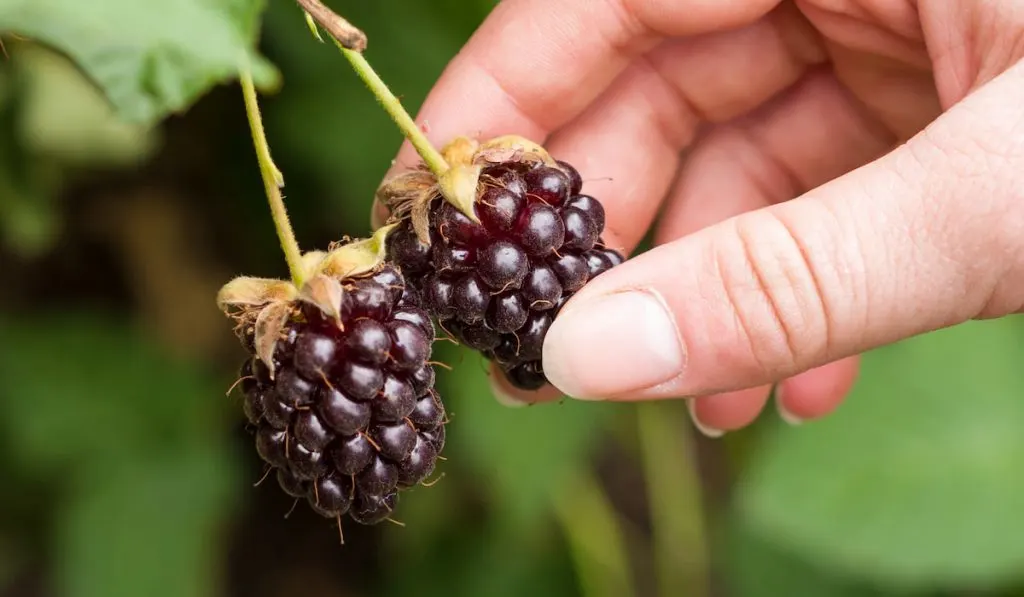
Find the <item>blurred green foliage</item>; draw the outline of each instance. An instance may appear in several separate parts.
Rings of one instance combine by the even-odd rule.
[[[510,410],[491,400],[482,360],[465,350],[439,344],[436,357],[455,368],[438,376],[450,412],[449,443],[438,484],[404,496],[396,514],[406,527],[346,528],[347,545],[339,548],[330,526],[301,507],[281,521],[291,504],[270,482],[252,489],[262,474],[233,395],[224,398],[241,355],[211,294],[231,274],[278,275],[284,270],[263,201],[238,89],[229,81],[243,55],[257,64],[271,146],[286,176],[289,208],[305,248],[367,232],[370,199],[402,138],[333,47],[314,41],[293,2],[275,1],[266,8],[258,52],[254,45],[263,3],[252,0],[172,0],[157,4],[122,0],[0,0],[0,35],[10,56],[0,67],[0,289],[0,469],[7,490],[0,492],[0,590],[3,594],[101,597],[341,595],[671,597],[1016,595],[1024,584],[1024,544],[1018,483],[1024,466],[1024,368],[1024,332],[1016,319],[978,323],[918,338],[869,354],[853,396],[834,416],[796,428],[783,426],[770,411],[754,428],[714,442],[693,438],[683,404],[625,405],[564,403]],[[331,2],[370,35],[368,58],[413,112],[446,64],[496,2],[477,0],[339,2]]]

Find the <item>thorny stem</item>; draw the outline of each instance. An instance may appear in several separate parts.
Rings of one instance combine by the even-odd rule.
[[[417,152],[434,175],[439,178],[447,171],[449,167],[443,156],[430,142],[399,101],[361,53],[361,49],[348,49],[352,44],[348,42],[352,29],[357,30],[332,11],[315,0],[296,0],[318,24],[326,30],[357,73]],[[307,9],[307,5],[319,5],[315,11]],[[344,24],[348,27],[339,29],[339,22]]]
[[[262,121],[255,88],[250,69],[246,65],[240,72],[240,79],[248,120],[269,205],[274,223],[293,283],[296,287],[301,288],[305,281],[303,271],[301,253],[289,220],[280,188],[284,185],[282,175],[272,160]]]

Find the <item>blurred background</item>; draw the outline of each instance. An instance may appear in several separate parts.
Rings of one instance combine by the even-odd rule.
[[[260,183],[238,86],[231,76],[237,52],[255,41],[263,3],[253,0],[167,0],[159,4],[124,0],[0,2],[0,339],[0,595],[72,597],[459,597],[531,595],[535,597],[1024,596],[1024,328],[1019,319],[973,323],[870,353],[855,392],[839,412],[823,421],[787,428],[770,407],[755,427],[711,441],[695,436],[681,402],[642,405],[556,404],[509,410],[492,401],[480,357],[441,342],[434,353],[456,371],[439,371],[439,385],[451,415],[440,483],[405,494],[394,516],[405,525],[345,526],[346,545],[340,547],[334,523],[293,504],[264,474],[232,386],[243,353],[213,299],[218,287],[234,275],[287,276]],[[274,0],[264,14],[257,63],[270,144],[287,181],[287,200],[300,244],[307,249],[368,232],[368,203],[402,138],[333,47],[314,42],[293,2]],[[340,0],[330,3],[370,35],[369,59],[411,111],[495,2],[482,0]]]

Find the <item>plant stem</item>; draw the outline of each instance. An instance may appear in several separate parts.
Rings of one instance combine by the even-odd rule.
[[[658,579],[659,593],[662,597],[703,597],[709,594],[709,563],[704,525],[701,485],[692,448],[692,434],[688,432],[690,423],[680,413],[680,404],[641,404],[637,410],[637,424],[652,522],[655,559]]]
[[[294,286],[301,288],[305,281],[300,250],[290,223],[281,192],[283,181],[282,175],[272,160],[262,121],[255,88],[250,69],[246,66],[240,73],[240,80],[249,124],[265,190],[273,220]]]
[[[385,83],[375,71],[362,54],[366,44],[365,34],[317,0],[295,0],[306,12],[307,17],[312,19],[329,33],[341,52],[351,64],[353,68],[405,136],[411,143],[432,173],[439,178],[448,170],[448,164],[438,150],[433,146]]]
[[[336,41],[339,48],[351,64],[353,68],[377,99],[384,109],[391,117],[403,134],[411,143],[433,174],[440,178],[449,168],[444,158],[430,142],[405,109],[361,53],[346,49]]]
[[[566,483],[554,498],[554,512],[565,534],[575,566],[582,594],[586,597],[634,597],[635,593],[625,541],[618,516],[600,484],[590,471],[579,473]]]

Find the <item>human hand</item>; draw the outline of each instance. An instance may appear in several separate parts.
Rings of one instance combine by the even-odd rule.
[[[457,135],[519,134],[543,143],[554,156],[576,165],[586,182],[584,190],[604,202],[607,213],[606,243],[632,251],[654,221],[655,248],[598,277],[568,302],[547,335],[543,365],[550,381],[567,395],[585,399],[633,400],[690,397],[695,423],[710,436],[753,422],[777,381],[776,402],[788,420],[824,416],[839,404],[856,377],[856,355],[864,350],[971,319],[1003,316],[1024,310],[1024,7],[1016,1],[801,0],[507,0],[500,4],[444,73],[417,117],[438,145]],[[501,386],[495,391],[507,400],[540,401],[559,396],[549,388],[530,395]],[[407,143],[396,164],[407,167],[417,160]]]

